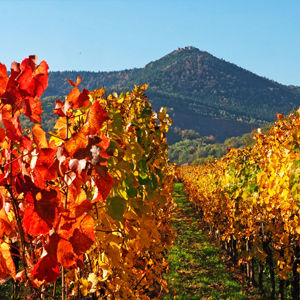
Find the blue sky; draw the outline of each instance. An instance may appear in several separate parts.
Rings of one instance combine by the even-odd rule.
[[[148,62],[159,59],[179,47],[194,46],[255,73],[283,84],[300,86],[300,0],[294,0],[160,0],[41,0],[0,0],[0,61],[9,68],[12,61],[20,62],[29,55],[36,54],[40,60],[46,60],[52,71],[67,70],[110,71],[144,67]]]

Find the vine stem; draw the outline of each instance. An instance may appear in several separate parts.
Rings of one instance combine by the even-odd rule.
[[[25,240],[23,228],[22,226],[16,199],[14,197],[12,188],[13,184],[12,167],[12,163],[10,163],[10,185],[7,185],[6,188],[9,193],[11,197],[11,200],[13,207],[14,214],[16,218],[19,233],[21,241],[21,250],[22,256],[21,254],[24,270],[25,277],[28,281],[28,277],[26,267],[25,248]],[[12,162],[12,154],[13,146],[12,141],[10,141],[10,162]]]
[[[61,271],[62,287],[62,300],[65,300],[66,291],[65,282],[65,270],[63,266],[62,267]],[[65,199],[64,208],[67,209],[68,190],[68,184],[66,187],[65,195]],[[67,123],[66,134],[66,141],[68,140],[69,124],[69,118],[67,114],[66,119]]]

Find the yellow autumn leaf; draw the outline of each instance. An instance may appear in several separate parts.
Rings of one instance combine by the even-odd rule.
[[[82,278],[80,279],[80,283],[81,283],[79,288],[80,290],[80,291],[84,297],[87,296],[88,292],[89,284],[88,280],[84,278]]]

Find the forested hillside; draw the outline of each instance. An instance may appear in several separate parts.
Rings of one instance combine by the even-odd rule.
[[[134,84],[142,84],[146,83],[149,85],[147,93],[155,109],[160,106],[168,107],[170,115],[175,125],[185,129],[193,129],[203,136],[213,135],[220,141],[235,135],[241,135],[251,131],[251,127],[256,127],[274,121],[277,113],[289,113],[291,109],[300,107],[300,87],[286,86],[254,74],[233,64],[217,58],[210,54],[193,47],[186,47],[172,52],[162,58],[148,64],[143,68],[110,72],[93,72],[81,71],[49,72],[49,86],[44,96],[65,95],[69,92],[70,88],[66,78],[74,80],[79,76],[83,79],[81,86],[91,91],[97,87],[104,85],[110,92],[114,91],[119,92],[134,88]]]

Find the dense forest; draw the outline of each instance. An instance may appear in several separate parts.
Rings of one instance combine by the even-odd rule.
[[[74,80],[79,76],[83,79],[81,86],[91,90],[103,85],[109,90],[113,90],[118,92],[131,90],[135,84],[142,84],[147,83],[149,86],[147,94],[154,105],[161,105],[169,107],[177,111],[218,119],[237,121],[260,126],[273,121],[277,112],[287,113],[292,109],[300,106],[300,91],[298,87],[286,86],[254,74],[233,64],[217,58],[210,54],[193,47],[186,47],[172,52],[159,60],[149,63],[143,68],[110,72],[90,72],[82,71],[50,72],[49,81],[49,86],[45,94],[46,96],[61,95],[66,95],[70,89],[66,78]]]
[[[218,159],[225,155],[229,151],[234,148],[241,148],[250,146],[255,143],[255,133],[258,131],[253,131],[242,136],[233,137],[226,139],[224,143],[218,143],[214,136],[204,137],[200,137],[198,133],[193,130],[181,130],[181,128],[176,127],[171,130],[171,137],[174,141],[176,137],[179,141],[171,145],[170,145],[168,154],[171,161],[180,165],[187,163],[193,165],[204,165],[209,161],[213,161],[217,158]],[[258,130],[263,133],[269,132],[268,131],[271,126],[271,122]]]

